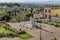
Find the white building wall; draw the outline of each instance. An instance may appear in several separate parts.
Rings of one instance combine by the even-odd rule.
[[[48,11],[52,9],[50,8],[44,8],[44,17],[48,18],[49,18],[50,12]],[[47,17],[46,16],[47,14]]]

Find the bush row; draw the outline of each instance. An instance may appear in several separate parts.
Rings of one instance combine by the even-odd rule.
[[[7,33],[3,32],[0,33],[0,37],[13,37],[11,38],[15,37],[19,37],[25,39],[32,37],[31,36],[31,35],[26,33],[26,31],[18,31],[15,29],[11,28],[9,24],[5,24],[1,27],[6,28],[4,29],[11,31]]]
[[[60,27],[60,22],[52,21],[48,21],[43,23],[53,25],[56,27]]]

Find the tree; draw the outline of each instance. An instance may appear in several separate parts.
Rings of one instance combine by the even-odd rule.
[[[20,16],[16,16],[16,21],[20,21]]]
[[[6,12],[11,16],[11,11]]]
[[[12,13],[13,11],[16,17],[18,12],[19,13],[20,12],[17,6],[14,6],[12,10]]]
[[[11,19],[10,15],[6,14],[4,14],[2,15],[0,20],[2,21],[6,20],[4,21],[9,21]]]

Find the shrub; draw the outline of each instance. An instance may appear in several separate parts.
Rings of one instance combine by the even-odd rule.
[[[0,37],[7,37],[7,33],[2,32],[1,34],[0,32]]]
[[[23,20],[29,20],[29,17],[27,16],[25,16]]]
[[[31,13],[27,13],[25,14],[23,19],[25,20],[29,20],[30,17],[33,17],[33,14]]]
[[[1,27],[3,27],[7,30],[11,31],[15,33],[19,31],[15,30],[17,29],[11,28],[12,27],[8,24],[3,24],[5,25]]]
[[[60,23],[60,22],[56,22],[59,23]]]
[[[48,22],[43,22],[46,24],[48,24]]]
[[[38,19],[37,18],[36,22],[41,23],[42,23],[42,20]]]
[[[58,23],[54,26],[56,27],[60,27],[60,24]]]
[[[19,37],[23,39],[31,38],[32,36],[32,35],[25,33],[27,34],[20,34]]]
[[[18,34],[26,34],[26,31],[20,31],[22,32],[18,32]]]
[[[15,33],[19,32],[15,29],[13,28],[12,28],[10,30]]]
[[[20,16],[16,16],[16,21],[20,21],[21,20]]]
[[[4,35],[4,33],[0,33],[0,37],[3,37]]]
[[[42,23],[42,21],[37,21],[38,23]]]
[[[48,20],[48,22],[52,22],[52,20]]]
[[[18,32],[18,37],[23,38],[21,39],[26,39],[32,37],[32,35],[26,33],[26,31],[22,31]]]
[[[2,27],[1,30],[2,32],[0,32],[0,37],[13,37],[11,38],[17,37],[21,37],[22,39],[26,39],[32,37],[31,35],[26,33],[26,31],[21,31],[19,32],[15,29],[11,28],[7,27],[9,28],[1,26]],[[7,31],[7,29],[8,29],[8,30]],[[3,30],[4,31],[2,31],[2,30]]]
[[[53,22],[49,22],[50,25],[55,25],[55,23]]]
[[[32,16],[33,18],[33,14],[31,13],[27,13],[24,15],[28,17]]]
[[[5,25],[10,27],[10,25],[6,23]]]
[[[0,18],[1,21],[7,21],[11,20],[11,16],[7,14],[3,14]]]
[[[57,40],[56,36],[55,38],[51,39],[53,40]]]
[[[10,33],[6,35],[8,36],[6,37],[15,37],[16,35],[12,33]]]

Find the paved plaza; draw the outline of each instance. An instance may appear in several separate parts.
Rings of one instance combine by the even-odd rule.
[[[24,26],[25,25],[29,23],[30,22],[22,22],[18,23],[8,23],[10,24],[12,28],[14,28],[18,30],[20,30],[20,27],[23,31],[24,30],[28,31],[26,32],[32,35],[33,37],[26,40],[40,40],[40,37],[41,36],[42,39],[43,40],[50,40],[56,37],[58,40],[60,39],[60,28],[57,28],[51,25],[45,24],[42,23],[41,26],[42,24],[41,28],[42,26],[41,30],[39,28],[35,28],[31,29]],[[0,38],[0,40],[21,40],[21,39],[17,37],[15,38],[10,38],[4,37],[6,38]],[[35,23],[39,26],[41,25],[39,23]],[[41,31],[41,35],[40,34],[40,30]]]

